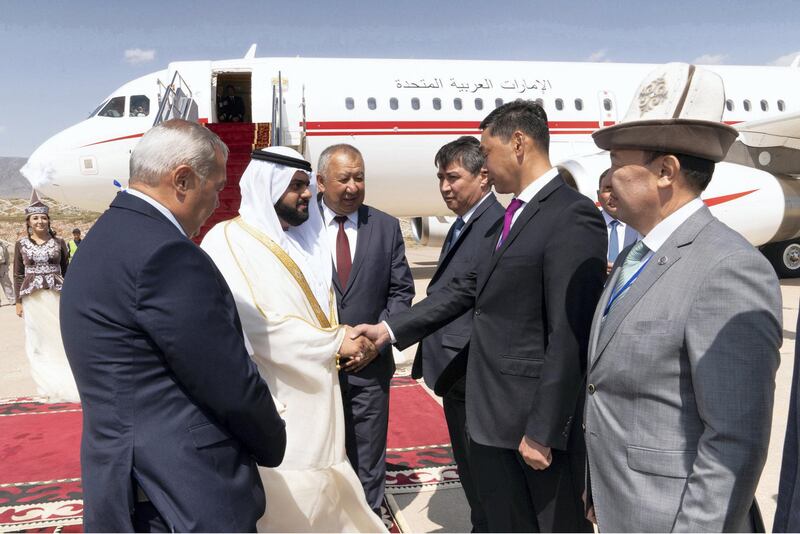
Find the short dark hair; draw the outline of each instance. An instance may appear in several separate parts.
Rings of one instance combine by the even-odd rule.
[[[446,144],[440,148],[435,157],[434,164],[441,167],[446,168],[453,163],[458,163],[472,175],[476,175],[480,172],[484,165],[485,158],[480,149],[480,143],[475,137],[469,136],[463,136]]]
[[[74,228],[72,231],[73,234],[77,233],[81,233],[81,230],[78,228]]]
[[[518,130],[532,138],[543,152],[549,153],[549,133],[547,116],[542,106],[533,101],[525,100],[517,100],[505,104],[492,111],[480,124],[480,129],[488,131],[489,135],[499,137],[505,142],[509,141],[514,132]]]
[[[606,169],[600,173],[598,181],[598,188],[599,188],[604,178],[608,173],[608,172],[612,169],[608,168]]]
[[[646,163],[652,162],[658,157],[668,155],[672,155],[678,159],[682,171],[689,186],[698,192],[704,191],[710,182],[715,169],[715,163],[711,160],[683,154],[675,154],[653,151],[646,153]]]

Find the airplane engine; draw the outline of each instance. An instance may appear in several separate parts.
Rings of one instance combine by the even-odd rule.
[[[713,178],[701,197],[717,218],[744,236],[748,241],[761,250],[782,278],[800,276],[800,180],[790,176],[778,175],[748,166],[734,163],[724,162],[717,164]],[[606,152],[559,162],[559,167],[568,171],[579,191],[596,202],[599,176],[610,164]]]
[[[417,217],[411,219],[411,229],[414,240],[421,245],[426,246],[441,247],[446,239],[447,234],[455,217],[433,217]]]

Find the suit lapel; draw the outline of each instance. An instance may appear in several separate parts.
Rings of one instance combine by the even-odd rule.
[[[540,204],[545,201],[549,195],[564,184],[563,180],[559,174],[543,187],[531,200],[522,207],[522,211],[514,223],[506,239],[502,244],[499,249],[493,250],[502,231],[502,223],[499,227],[492,245],[493,253],[488,266],[486,270],[478,281],[476,296],[480,293],[491,275],[497,264],[501,258],[527,225],[540,210]]]
[[[369,224],[369,215],[368,208],[362,205],[358,211],[357,240],[353,263],[346,288],[342,288],[342,294],[345,295],[353,284],[352,283],[363,263],[367,252],[370,248],[370,241],[373,229],[371,224]]]
[[[668,269],[680,260],[683,247],[691,245],[697,235],[713,218],[708,209],[704,206],[683,223],[652,256],[650,260],[634,283],[627,289],[625,293],[605,319],[604,324],[600,322],[596,348],[593,352],[592,367],[599,360],[613,335],[634,307]],[[602,301],[608,302],[609,287],[614,288],[610,282],[604,291]],[[605,305],[600,311],[604,311]]]
[[[489,193],[484,199],[469,219],[465,224],[460,233],[457,240],[452,244],[446,254],[443,246],[435,273],[428,284],[433,284],[440,275],[445,269],[472,227],[486,210],[491,206],[495,199],[493,193]],[[453,232],[452,224],[444,244],[446,244]]]

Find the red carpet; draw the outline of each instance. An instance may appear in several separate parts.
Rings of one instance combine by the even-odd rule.
[[[454,460],[442,407],[417,381],[409,377],[395,377],[392,381],[390,395],[389,435],[387,441],[387,465],[386,488],[387,493],[405,493],[432,490],[442,486],[451,486],[459,483],[458,475]]]
[[[83,506],[81,498],[79,452],[82,417],[78,404],[44,404],[33,399],[16,399],[9,401],[0,401],[0,531],[81,532]]]
[[[45,404],[34,398],[0,400],[0,532],[81,532],[83,507],[80,480],[79,448],[82,423],[80,406],[76,404]],[[453,460],[442,408],[415,380],[405,377],[397,377],[392,380],[387,458],[387,494],[414,492],[457,483],[458,479]],[[391,532],[399,532],[390,507],[384,506],[384,521]]]

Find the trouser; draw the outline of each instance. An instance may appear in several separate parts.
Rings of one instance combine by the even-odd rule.
[[[525,464],[520,454],[515,450],[482,445],[470,440],[469,444],[470,460],[478,490],[479,497],[485,511],[490,532],[593,532],[593,527],[585,517],[581,497],[582,486],[575,481],[584,474],[574,472],[574,462],[567,451],[552,450],[552,464],[546,469],[537,471]]]
[[[466,428],[465,387],[465,376],[456,381],[443,397],[443,406],[454,457],[457,465],[460,481],[470,508],[470,516],[472,527],[472,532],[488,532],[488,526],[485,513],[481,504],[470,463],[469,445]]]
[[[346,450],[348,458],[356,473],[364,489],[368,505],[376,514],[380,515],[380,509],[384,496],[386,469],[386,449],[389,409],[389,383],[361,385],[349,383],[344,376],[341,382],[346,428]]]
[[[8,303],[12,304],[16,302],[13,286],[9,276],[9,269],[7,264],[2,264],[0,267],[0,287],[1,285],[5,297]]]
[[[165,521],[156,508],[150,501],[145,502],[137,502],[134,508],[134,512],[132,516],[132,520],[134,532],[141,533],[164,533],[172,531],[167,525]]]

